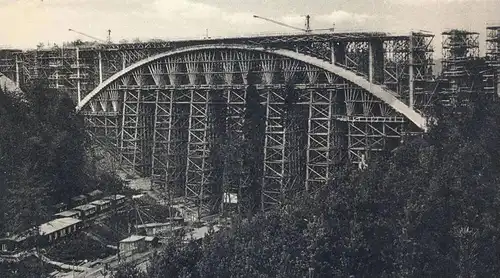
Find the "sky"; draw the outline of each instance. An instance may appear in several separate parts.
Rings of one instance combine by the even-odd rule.
[[[486,24],[491,23],[500,24],[500,0],[494,0],[42,0],[0,0],[0,43],[1,47],[33,48],[40,42],[54,44],[79,39],[86,40],[84,36],[68,31],[69,28],[103,39],[107,39],[107,30],[111,29],[111,37],[114,43],[124,39],[131,40],[137,38],[144,40],[155,38],[163,39],[200,38],[205,37],[208,28],[208,36],[215,37],[270,33],[288,33],[294,31],[265,21],[253,18],[254,14],[276,20],[299,27],[304,27],[304,15],[311,15],[311,28],[329,28],[335,24],[336,31],[376,31],[400,33],[408,33],[412,30],[425,30],[437,34],[433,44],[439,49],[442,31],[451,28],[462,28],[482,33],[481,39],[483,43]]]

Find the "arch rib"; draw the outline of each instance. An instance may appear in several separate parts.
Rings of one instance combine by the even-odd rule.
[[[19,87],[17,83],[6,76],[2,73],[0,71],[0,91],[4,91],[3,92],[16,98],[23,102],[27,101],[25,97],[24,93]]]
[[[374,84],[350,71],[323,60],[289,50],[281,49],[266,49],[261,47],[257,47],[242,45],[219,44],[217,45],[199,45],[176,49],[168,52],[157,54],[137,62],[118,72],[96,87],[76,106],[77,113],[104,89],[124,75],[133,71],[136,69],[160,59],[179,54],[200,50],[216,49],[257,51],[257,52],[273,54],[297,60],[317,67],[339,76],[364,89],[379,99],[386,103],[395,110],[406,117],[422,130],[427,131],[426,118],[421,115],[398,99],[391,91],[378,84]]]

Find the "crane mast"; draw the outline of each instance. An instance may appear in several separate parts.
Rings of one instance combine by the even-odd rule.
[[[306,29],[304,29],[292,26],[275,20],[255,15],[252,17],[265,20],[276,24],[279,25],[290,28],[301,31],[306,31],[307,33]]]
[[[305,27],[306,28],[305,31],[307,32],[311,32],[310,25],[310,15],[306,15],[305,18],[306,16]]]
[[[98,41],[105,43],[111,43],[111,30],[108,30],[108,41],[106,41],[102,39],[92,36],[87,34],[70,28],[68,31],[76,33],[92,39]]]
[[[281,22],[271,19],[263,17],[257,15],[253,15],[254,18],[256,18],[271,22],[281,26],[287,27],[295,30],[302,31],[307,33],[311,33],[313,31],[329,31],[333,32],[335,28],[310,29],[310,15],[305,15],[305,28],[300,28]]]

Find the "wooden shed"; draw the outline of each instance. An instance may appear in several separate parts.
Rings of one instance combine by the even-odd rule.
[[[39,226],[39,234],[43,240],[50,243],[55,241],[61,238],[75,233],[82,228],[82,220],[74,218],[68,218],[60,218],[50,221]]]
[[[136,253],[140,253],[146,251],[146,245],[145,236],[135,235],[133,235],[120,241],[119,246],[119,250],[120,254],[127,256]]]

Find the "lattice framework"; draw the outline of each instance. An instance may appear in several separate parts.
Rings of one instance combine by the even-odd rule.
[[[255,202],[260,201],[260,208],[265,209],[280,203],[289,196],[303,190],[312,190],[332,180],[336,167],[347,157],[354,163],[362,164],[375,152],[382,151],[386,146],[397,144],[407,122],[386,105],[358,87],[332,74],[298,61],[258,52],[235,50],[205,50],[190,52],[157,60],[124,76],[90,102],[85,112],[92,134],[111,134],[112,142],[116,141],[122,162],[136,173],[152,176],[153,183],[173,195],[182,194],[199,216],[220,210],[242,214],[255,211]],[[237,196],[238,206],[233,206],[224,197]],[[107,124],[109,131],[96,131]],[[116,119],[121,122],[114,124],[104,123]],[[260,158],[260,166],[254,162],[256,158]],[[121,129],[115,133],[116,125]]]
[[[448,81],[448,87],[441,92],[441,98],[445,105],[457,105],[466,99],[469,94],[473,93],[473,83],[472,79],[473,77],[470,71],[472,63],[479,59],[479,33],[462,30],[451,30],[442,33],[443,39],[443,77]]]
[[[488,72],[484,74],[485,90],[489,92],[495,93],[500,97],[500,26],[488,26],[486,32],[487,30],[486,47],[486,59],[488,64],[490,68]]]

